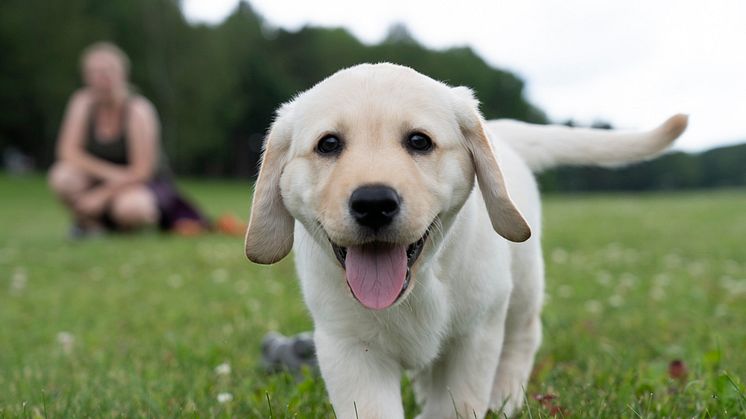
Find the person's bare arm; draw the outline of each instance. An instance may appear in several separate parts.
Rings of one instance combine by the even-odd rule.
[[[152,104],[147,99],[138,98],[131,104],[128,125],[128,156],[129,164],[127,168],[129,182],[145,182],[153,176],[159,155],[160,128],[156,112]]]
[[[68,163],[80,169],[92,177],[105,181],[119,179],[125,175],[125,170],[117,165],[92,156],[84,150],[84,144],[86,137],[86,129],[88,121],[88,113],[91,106],[92,99],[86,91],[82,90],[75,93],[69,101],[60,131],[57,146],[57,155],[60,160]]]

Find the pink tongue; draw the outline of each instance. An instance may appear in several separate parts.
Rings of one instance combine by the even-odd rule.
[[[367,308],[380,310],[389,307],[394,303],[401,292],[405,282],[407,267],[406,246],[400,246],[387,244],[376,243],[360,246],[354,246],[348,247],[345,261],[346,279],[355,297]]]

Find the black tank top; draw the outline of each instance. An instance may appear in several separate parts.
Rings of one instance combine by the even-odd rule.
[[[122,107],[120,115],[120,129],[118,134],[113,138],[98,139],[96,125],[96,117],[97,105],[94,103],[89,110],[88,117],[87,139],[85,149],[90,154],[93,156],[111,163],[121,165],[128,165],[127,127],[128,119],[128,110],[130,101],[128,98]]]
[[[85,144],[85,149],[90,155],[114,164],[121,165],[129,165],[129,154],[127,128],[129,120],[129,109],[131,102],[131,97],[128,97],[122,107],[120,115],[120,132],[113,138],[102,139],[97,137],[96,122],[96,116],[97,104],[92,104],[88,114],[88,121],[87,138]],[[167,175],[168,171],[164,156],[158,143],[156,165],[154,169],[153,178],[161,177]]]

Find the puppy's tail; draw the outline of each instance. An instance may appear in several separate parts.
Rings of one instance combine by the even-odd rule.
[[[655,157],[662,153],[670,144],[684,132],[688,123],[688,117],[682,113],[671,117],[658,127],[649,131],[637,132],[629,132],[599,129],[575,128],[553,125],[537,125],[509,120],[499,120],[487,122],[487,128],[514,149],[527,163],[533,172],[537,172],[563,165],[580,165],[614,167]]]

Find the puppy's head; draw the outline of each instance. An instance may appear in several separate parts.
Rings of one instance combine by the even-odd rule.
[[[511,241],[525,241],[530,235],[529,228],[509,197],[471,90],[463,87],[452,88],[405,67],[389,64],[365,65],[340,71],[281,107],[265,143],[265,150],[255,190],[252,212],[246,237],[246,254],[253,262],[274,263],[288,254],[292,247],[294,219],[298,220],[326,251],[328,257],[336,259],[355,298],[367,308],[384,310],[412,289],[413,273],[419,265],[423,249],[433,250],[470,194],[476,175],[493,227],[497,233]]]

